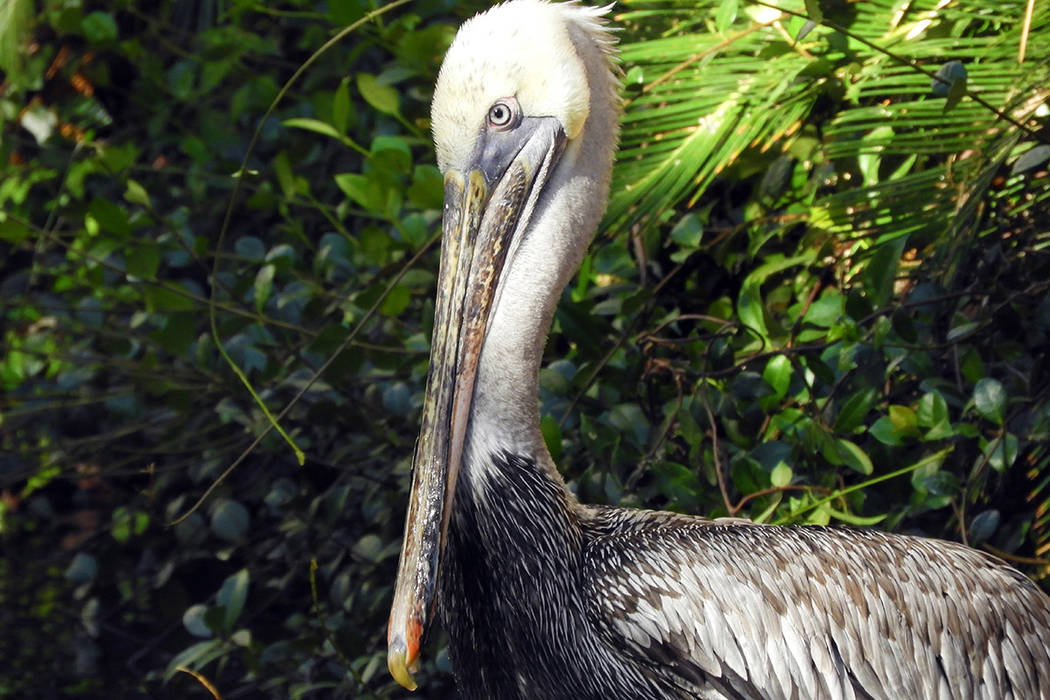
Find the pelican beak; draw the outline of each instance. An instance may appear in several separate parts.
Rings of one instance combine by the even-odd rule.
[[[417,688],[411,674],[417,667],[422,639],[433,616],[434,602],[458,474],[461,466],[481,350],[499,282],[516,231],[525,230],[537,200],[563,150],[567,138],[558,120],[550,117],[525,117],[513,131],[483,134],[467,172],[450,169],[445,172],[442,247],[429,370],[422,414],[422,423],[414,457],[412,484],[398,574],[388,628],[388,667],[395,680],[410,691]]]

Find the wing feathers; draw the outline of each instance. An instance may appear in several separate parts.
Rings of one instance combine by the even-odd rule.
[[[698,697],[823,698],[1017,698],[1050,700],[1050,600],[1029,581],[993,557],[950,543],[870,532],[821,528],[777,528],[736,522],[731,524],[661,515],[647,528],[640,513],[631,517],[612,509],[594,510],[593,538],[583,551],[589,613],[596,634],[622,647],[655,675],[663,675],[684,693]]]

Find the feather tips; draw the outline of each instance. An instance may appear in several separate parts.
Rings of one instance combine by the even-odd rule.
[[[952,543],[863,531],[822,528],[783,528],[682,518],[647,528],[639,522],[651,514],[596,510],[598,537],[584,550],[594,616],[609,643],[621,635],[636,660],[658,667],[694,666],[701,674],[678,674],[684,688],[703,697],[740,696],[770,698],[918,697],[937,698],[1050,698],[1050,660],[1047,649],[1050,626],[1050,601],[1032,584],[997,559]],[[620,534],[612,534],[608,521],[620,520]]]

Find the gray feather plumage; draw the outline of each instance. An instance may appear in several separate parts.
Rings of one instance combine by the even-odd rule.
[[[715,521],[667,513],[580,505],[534,460],[506,453],[492,456],[482,479],[468,480],[457,493],[441,595],[442,614],[450,635],[450,652],[464,698],[751,698],[760,699],[887,698],[1050,700],[1050,600],[1029,579],[996,558],[958,544],[870,531],[821,527],[774,527],[739,520]]]
[[[590,578],[591,619],[612,644],[616,638],[628,639],[631,652],[642,662],[658,661],[691,694],[707,697],[816,698],[1050,698],[1050,602],[1026,577],[994,557],[954,543],[868,531],[811,527],[775,527],[674,517],[669,525],[649,525],[646,512],[606,511],[619,524],[584,548],[583,566]]]

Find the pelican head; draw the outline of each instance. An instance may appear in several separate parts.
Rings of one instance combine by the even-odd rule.
[[[533,452],[545,450],[539,436],[536,380],[544,342],[558,296],[577,267],[604,211],[616,139],[619,110],[618,80],[612,68],[613,41],[601,18],[607,10],[532,0],[512,0],[475,17],[461,27],[442,64],[432,103],[432,124],[438,164],[444,175],[443,237],[430,365],[420,433],[414,458],[412,489],[388,634],[388,667],[396,680],[411,690],[422,637],[433,616],[435,593],[458,480],[474,434],[487,424]]]

